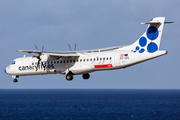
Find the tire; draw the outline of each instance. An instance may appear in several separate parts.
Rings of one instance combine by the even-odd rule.
[[[88,74],[84,74],[82,75],[83,79],[89,79],[90,77],[91,76],[87,73]]]
[[[13,82],[16,83],[19,81],[16,79],[14,79]]]
[[[66,76],[66,80],[70,81],[73,80],[73,75],[71,74],[67,74]]]

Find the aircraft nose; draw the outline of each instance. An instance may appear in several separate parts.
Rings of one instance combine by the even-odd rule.
[[[6,69],[5,67],[4,71],[7,75]]]

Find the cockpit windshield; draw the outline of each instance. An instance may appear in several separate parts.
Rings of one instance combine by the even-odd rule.
[[[15,61],[14,61],[10,64],[15,64]]]

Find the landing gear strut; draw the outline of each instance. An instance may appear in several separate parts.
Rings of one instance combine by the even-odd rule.
[[[68,73],[66,76],[66,79],[69,81],[73,80],[73,74],[72,73]]]
[[[88,74],[84,74],[82,75],[83,79],[89,79],[90,77],[91,76],[87,73]]]

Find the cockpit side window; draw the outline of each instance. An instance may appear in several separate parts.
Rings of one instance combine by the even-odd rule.
[[[15,64],[15,61],[14,61],[10,64]]]

